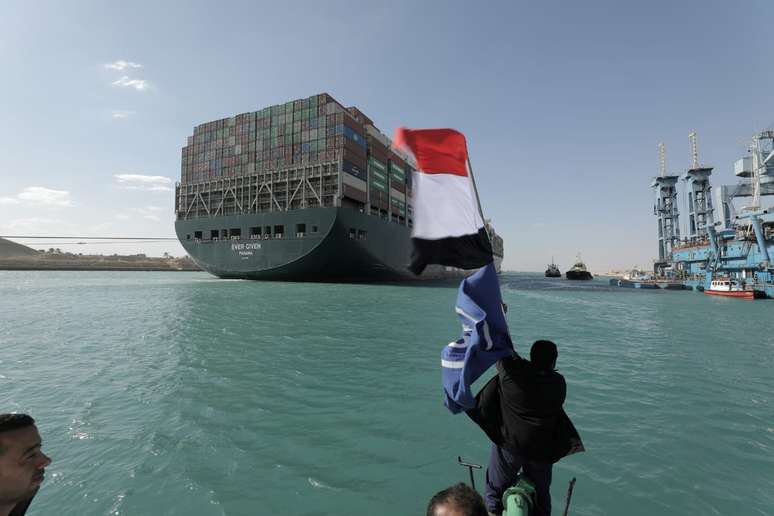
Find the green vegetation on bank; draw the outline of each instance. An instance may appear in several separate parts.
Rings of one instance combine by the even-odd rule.
[[[199,267],[188,257],[179,258],[166,255],[162,257],[149,257],[143,254],[127,255],[99,255],[77,254],[63,251],[59,249],[51,248],[45,251],[39,251],[23,245],[4,239],[0,239],[0,270],[133,270],[148,271],[152,270],[165,271],[199,271]]]

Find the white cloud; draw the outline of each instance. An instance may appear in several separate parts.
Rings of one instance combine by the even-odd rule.
[[[130,87],[135,89],[139,91],[143,91],[148,88],[148,84],[146,80],[140,79],[132,79],[125,75],[119,79],[113,82],[112,81],[112,85],[123,87]]]
[[[142,64],[132,62],[130,61],[118,60],[111,63],[108,63],[104,65],[105,68],[119,71],[122,71],[128,68],[142,68]]]
[[[34,206],[69,207],[73,206],[72,200],[68,191],[60,190],[55,190],[43,187],[32,186],[24,189],[14,197],[0,197],[0,204],[24,204]]]
[[[118,174],[114,175],[119,187],[129,189],[135,189],[153,191],[172,191],[173,180],[164,176],[158,176],[135,174]]]
[[[135,113],[134,111],[128,110],[112,110],[111,113],[111,117],[114,119],[124,119],[134,115]]]

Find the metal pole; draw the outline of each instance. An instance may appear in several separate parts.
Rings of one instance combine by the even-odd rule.
[[[481,469],[482,467],[481,465],[470,463],[464,462],[460,456],[458,456],[458,462],[460,465],[468,468],[471,486],[475,490],[475,483],[473,473],[473,469]]]
[[[479,213],[483,221],[486,221],[483,213],[477,188],[475,181],[471,162],[469,156],[468,156],[467,160],[468,168],[473,186],[474,191],[476,198]]]
[[[571,481],[569,483],[566,499],[565,510],[564,508],[563,516],[568,516],[569,512],[569,508],[574,487],[574,486],[576,482],[576,478],[574,476]]]
[[[482,221],[484,224],[485,232],[490,243],[490,247],[493,251],[492,240],[486,228],[486,220],[483,213],[479,196],[476,185],[471,162],[468,155],[467,162],[468,168],[475,195],[476,197],[477,205]]]

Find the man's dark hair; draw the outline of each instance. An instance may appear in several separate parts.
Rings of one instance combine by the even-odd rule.
[[[31,416],[24,414],[14,414],[6,413],[4,414],[0,414],[0,433],[7,432],[35,425],[35,421]],[[0,442],[0,455],[5,452],[3,445]]]
[[[6,432],[36,425],[34,419],[30,416],[26,414],[4,413],[6,414],[0,414],[0,432]]]
[[[433,496],[428,505],[426,515],[429,516],[435,516],[436,507],[446,504],[452,507],[465,516],[489,516],[483,500],[479,493],[472,488],[463,483],[458,483],[439,492]]]
[[[530,361],[538,370],[552,370],[558,356],[557,346],[552,341],[546,340],[538,340],[533,343],[530,352]]]

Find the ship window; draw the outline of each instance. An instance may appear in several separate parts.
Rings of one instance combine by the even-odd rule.
[[[367,231],[363,230],[358,230],[357,234],[358,240],[365,240],[367,237]]]
[[[274,237],[277,238],[282,238],[283,236],[284,230],[284,226],[282,225],[275,225],[274,228]]]
[[[297,237],[301,237],[305,236],[306,231],[306,227],[305,223],[300,223],[302,224],[296,224],[296,235]]]
[[[191,239],[191,235],[189,234],[186,235],[186,240],[190,240]]]
[[[200,231],[196,231],[194,234],[194,238],[200,240],[202,239],[202,232]]]
[[[217,240],[219,237],[219,230],[215,229],[210,231],[210,238],[213,240]]]
[[[230,239],[231,238],[232,240],[236,240],[241,238],[241,228],[233,228],[229,230]]]
[[[317,225],[312,225],[311,228],[311,233],[318,233],[319,230]]]
[[[229,237],[228,229],[222,229],[220,234],[221,238],[226,239]]]
[[[348,234],[348,236],[349,238],[354,240],[356,237],[356,231],[354,228],[350,228]]]
[[[261,227],[259,226],[257,227],[251,227],[249,233],[249,238],[252,239],[260,239],[261,235]]]

